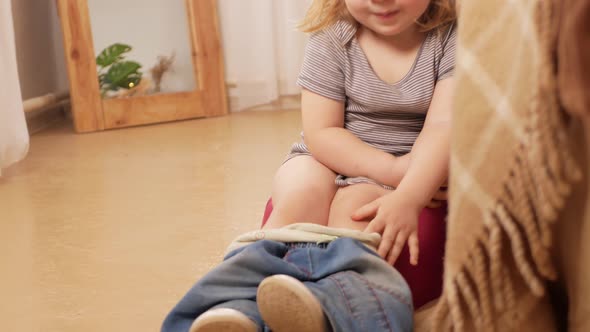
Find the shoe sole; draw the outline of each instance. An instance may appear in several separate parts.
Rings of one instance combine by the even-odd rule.
[[[275,332],[317,332],[326,331],[326,322],[321,305],[317,299],[309,289],[297,279],[283,275],[276,275],[265,279],[260,285],[257,294],[257,304],[262,317],[266,324]]]
[[[258,331],[257,325],[241,312],[231,309],[224,309],[215,309],[205,313],[195,320],[195,321],[191,327],[190,332],[254,332]]]

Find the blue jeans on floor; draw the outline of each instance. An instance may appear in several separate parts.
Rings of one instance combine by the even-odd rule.
[[[413,331],[413,311],[410,289],[401,275],[391,266],[359,241],[348,238],[341,238],[327,244],[305,243],[284,243],[266,240],[259,241],[235,250],[226,256],[223,262],[198,281],[168,315],[163,323],[162,332],[187,332],[195,319],[208,310],[215,308],[231,308],[242,312],[258,325],[260,330],[267,331],[256,304],[256,294],[259,284],[267,277],[278,274],[288,275],[302,281],[318,299],[331,326],[334,331],[393,331],[398,332]]]

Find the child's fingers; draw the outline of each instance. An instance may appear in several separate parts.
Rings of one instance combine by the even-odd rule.
[[[372,202],[367,204],[358,209],[352,214],[351,218],[355,221],[363,221],[371,218],[375,216],[377,212],[379,206],[379,202],[378,201],[374,201]]]
[[[435,200],[433,200],[431,201],[427,204],[428,209],[429,208],[434,209],[439,207],[442,206],[442,202]]]
[[[416,231],[415,231],[409,236],[408,243],[410,254],[410,262],[413,266],[418,264],[419,250],[419,243],[418,236]]]
[[[379,234],[383,233],[384,228],[384,224],[377,218],[375,218],[368,224],[364,231],[364,232],[369,233],[379,233]]]
[[[386,228],[382,236],[381,242],[379,246],[378,253],[381,257],[385,259],[390,251],[396,240],[397,236],[397,230],[391,227],[387,227],[389,228]]]
[[[402,250],[405,244],[407,239],[407,235],[402,231],[401,231],[397,233],[397,238],[396,236],[395,242],[392,247],[387,258],[388,263],[392,265],[394,264]]]
[[[433,198],[434,198],[434,200],[442,201],[445,200],[445,201],[448,200],[448,194],[447,190],[440,190],[436,192]]]

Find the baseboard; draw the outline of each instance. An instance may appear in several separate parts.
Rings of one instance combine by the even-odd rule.
[[[55,106],[47,108],[32,112],[26,113],[26,119],[28,130],[31,136],[51,127],[56,124],[66,119],[66,111],[69,107],[69,103],[62,103]]]
[[[226,83],[228,90],[228,100],[230,112],[237,112],[254,109],[258,109],[262,107],[270,107],[273,109],[285,106],[289,109],[297,108],[300,106],[296,105],[291,102],[281,102],[287,94],[287,98],[300,95],[299,89],[288,89],[286,82],[281,81],[277,82],[269,82],[268,80],[256,79],[238,81],[230,79]]]
[[[289,95],[287,96],[282,96],[278,99],[267,104],[260,105],[256,106],[246,109],[246,110],[251,111],[264,111],[287,110],[301,110],[301,95]]]

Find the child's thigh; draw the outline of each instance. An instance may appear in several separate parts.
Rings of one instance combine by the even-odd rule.
[[[283,164],[276,173],[273,184],[272,197],[274,209],[265,228],[278,228],[296,222],[311,222],[321,224],[327,224],[329,209],[335,193],[338,188],[335,183],[336,174],[311,156],[297,156]]]
[[[390,190],[385,189],[380,186],[373,184],[367,184],[361,183],[339,188],[336,193],[331,205],[328,226],[332,227],[362,230],[368,225],[368,222],[359,222],[351,220],[351,216],[357,209],[390,192]]]

